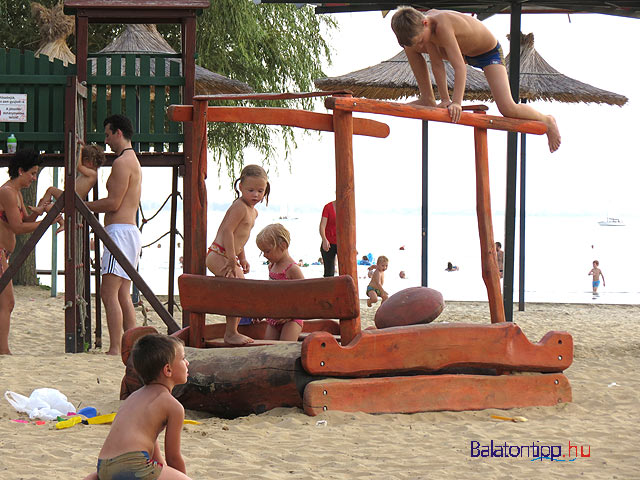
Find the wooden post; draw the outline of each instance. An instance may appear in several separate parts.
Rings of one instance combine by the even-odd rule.
[[[335,139],[336,185],[336,214],[339,274],[344,275],[350,275],[353,279],[357,290],[356,236],[356,229],[353,153],[352,143],[353,133],[353,120],[351,111],[335,110],[333,116]],[[354,320],[340,320],[341,341],[342,345],[347,345],[361,331],[359,314]]]
[[[77,244],[76,245],[77,232],[76,211],[74,207],[75,201],[76,151],[76,131],[75,120],[77,89],[77,80],[75,76],[70,76],[67,83],[65,103],[65,178],[64,182],[65,210],[65,333],[65,353],[76,353],[83,350],[83,339],[79,333],[81,329],[79,323],[79,316],[76,287],[77,268],[75,263]]]
[[[505,322],[504,304],[502,298],[493,231],[490,192],[488,160],[487,129],[475,127],[474,132],[476,170],[476,192],[478,227],[480,240],[482,269],[482,276],[487,289],[491,319],[491,323]]]
[[[194,108],[193,121],[189,122],[192,128],[191,141],[188,145],[189,152],[185,154],[186,171],[185,176],[185,195],[184,204],[187,209],[184,213],[185,229],[184,264],[186,273],[206,275],[206,263],[207,193],[205,181],[207,172],[207,116],[208,100],[193,100]],[[183,310],[183,327],[190,325],[190,331],[189,346],[198,347],[204,346],[202,332],[205,321],[205,315],[200,313],[194,313]]]

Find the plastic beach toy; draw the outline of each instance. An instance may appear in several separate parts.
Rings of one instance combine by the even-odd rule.
[[[92,418],[97,416],[97,412],[96,408],[89,406],[87,406],[77,411],[77,414],[81,415],[87,418]]]
[[[529,420],[526,418],[521,416],[507,417],[505,416],[491,415],[491,419],[492,418],[500,420],[516,422],[526,422]]]

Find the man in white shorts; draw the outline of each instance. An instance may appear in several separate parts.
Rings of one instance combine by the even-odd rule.
[[[131,122],[127,117],[117,114],[104,119],[105,135],[105,142],[117,156],[113,162],[111,172],[106,185],[108,194],[106,198],[87,203],[88,208],[96,213],[105,213],[104,220],[105,230],[135,268],[137,267],[141,251],[141,238],[135,219],[141,196],[142,171],[137,157],[131,145],[133,130]],[[120,355],[123,332],[136,326],[135,311],[130,295],[131,279],[106,248],[101,263],[102,273],[101,294],[107,320],[110,342],[108,355]]]

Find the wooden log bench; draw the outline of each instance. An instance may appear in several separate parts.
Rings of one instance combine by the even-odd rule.
[[[432,373],[446,368],[459,367],[490,368],[506,371],[561,372],[571,365],[573,358],[573,343],[571,335],[565,332],[553,331],[546,334],[540,342],[531,344],[517,324],[503,323],[487,325],[467,324],[437,324],[396,327],[386,329],[361,331],[347,347],[340,346],[331,335],[318,332],[305,339],[302,346],[302,363],[306,371],[313,375],[345,377],[362,377],[377,374],[397,375],[406,372]]]
[[[205,314],[258,318],[290,318],[305,319],[302,338],[312,332],[322,331],[332,336],[338,336],[344,328],[351,328],[351,324],[359,319],[359,302],[355,285],[352,278],[346,275],[328,278],[281,281],[236,279],[187,274],[183,274],[178,279],[181,307],[190,314],[190,325],[176,334],[188,345],[199,348],[208,347],[230,346],[223,341],[225,323],[205,325]],[[280,342],[261,339],[267,326],[259,323],[239,326],[240,332],[257,340],[245,346],[258,346]]]

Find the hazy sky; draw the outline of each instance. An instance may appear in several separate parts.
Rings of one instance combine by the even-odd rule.
[[[638,203],[638,143],[640,110],[638,104],[640,89],[636,48],[640,43],[640,20],[593,14],[553,15],[529,14],[522,17],[522,33],[534,32],[536,49],[550,65],[566,75],[586,83],[627,96],[630,100],[624,107],[536,102],[532,104],[537,110],[555,115],[561,130],[563,143],[558,153],[550,154],[545,136],[527,136],[528,182],[528,213],[559,213],[627,216],[635,214]],[[390,125],[391,133],[385,140],[354,136],[354,155],[358,209],[391,210],[406,207],[419,207],[421,200],[421,138],[419,121],[379,116],[371,116]],[[474,211],[475,207],[473,128],[431,122],[430,127],[430,210],[436,212]],[[300,136],[299,147],[291,156],[291,175],[285,162],[281,160],[278,176],[271,172],[273,203],[308,208],[334,196],[334,179],[333,134],[322,134],[321,138]],[[401,50],[390,27],[391,13],[384,19],[380,12],[335,15],[341,28],[331,36],[330,43],[334,50],[333,65],[324,68],[328,76],[340,75],[376,64],[397,54]],[[489,132],[489,147],[493,209],[503,211],[506,155],[506,132]],[[506,55],[508,51],[509,15],[499,15],[484,22],[502,44]],[[225,190],[217,190],[217,178],[210,178],[210,201],[224,200]],[[499,114],[494,104],[489,102],[490,114]],[[318,105],[318,111],[326,111],[322,105]]]

